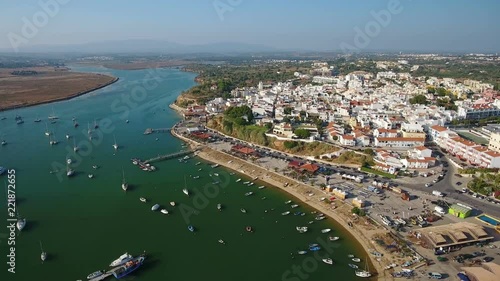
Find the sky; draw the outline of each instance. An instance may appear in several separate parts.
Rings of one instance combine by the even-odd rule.
[[[0,49],[29,46],[78,44],[114,40],[144,39],[163,40],[184,44],[206,44],[222,42],[232,42],[258,44],[282,50],[308,50],[331,51],[342,49],[400,51],[496,52],[500,49],[500,18],[497,14],[500,9],[500,1],[492,0],[368,0],[164,0],[128,0],[1,0],[0,5]],[[43,3],[49,3],[52,9],[43,8]],[[35,27],[32,33],[27,26]]]

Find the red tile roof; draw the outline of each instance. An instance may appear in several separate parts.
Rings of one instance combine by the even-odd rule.
[[[300,169],[306,170],[312,173],[316,172],[319,168],[317,165],[311,163],[307,163],[305,164],[300,166]]]
[[[437,131],[440,132],[447,131],[448,129],[438,125],[435,125],[431,127],[432,129]]]

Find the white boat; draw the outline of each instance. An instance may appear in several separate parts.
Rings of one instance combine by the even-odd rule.
[[[7,142],[4,140],[2,140],[1,144],[2,146],[7,145]]]
[[[92,273],[87,276],[87,279],[93,279],[102,275],[105,273],[103,270],[99,270],[101,271],[97,271]]]
[[[148,202],[147,201],[147,199],[143,197],[140,197],[140,201],[144,203]]]
[[[262,189],[266,187],[264,186],[259,186],[258,189]]]
[[[245,181],[245,182],[242,183],[246,185],[250,183],[249,181]]]
[[[323,229],[322,228],[321,233],[327,233],[331,231],[331,229]]]
[[[357,265],[353,264],[348,264],[351,268],[358,269],[359,267]]]
[[[70,137],[70,135],[68,134],[66,134],[66,139],[69,139]]]
[[[72,163],[72,159],[70,158],[69,158],[66,160],[67,164],[71,164]]]
[[[308,231],[308,227],[305,226],[299,227],[300,226],[296,227],[296,230],[300,233],[304,233]]]
[[[282,213],[283,216],[291,214],[290,213],[290,211],[287,211]]]
[[[193,179],[199,179],[201,177],[199,176],[194,176]]]
[[[79,148],[76,144],[76,140],[74,138],[74,144],[73,151],[76,152],[80,149]]]
[[[88,178],[91,179],[95,176],[92,174],[88,174]]]
[[[215,164],[210,166],[213,168],[215,168],[219,166],[219,164]]]
[[[303,255],[307,253],[307,251],[303,250],[299,251],[298,252],[299,255]]]
[[[198,162],[194,165],[200,165],[201,163],[202,162]]]
[[[158,204],[156,204],[152,206],[151,210],[153,211],[157,211],[160,207],[160,205]]]
[[[41,253],[40,257],[43,263],[47,258],[47,254],[43,249],[41,241],[40,240]]]
[[[352,258],[352,261],[355,262],[359,262],[362,261],[358,258]]]
[[[222,210],[222,206],[219,202],[219,204],[217,204],[217,208],[220,212]]]
[[[118,144],[117,144],[115,136],[114,137],[114,142],[113,147],[116,151],[119,147]]]
[[[225,241],[221,239],[220,239],[217,241],[221,244],[225,244]]]
[[[70,177],[74,175],[74,169],[73,171],[70,167],[69,169],[69,165],[67,165],[67,177]]]
[[[359,277],[366,278],[371,277],[371,273],[367,271],[363,270],[361,271],[357,271],[356,270],[355,275]]]
[[[285,204],[289,204],[293,201],[289,200],[285,202]]]
[[[350,254],[349,253],[348,258],[354,258],[354,255]]]
[[[46,136],[50,136],[51,134],[49,130],[48,131],[48,126],[46,122],[46,129],[45,134]]]
[[[243,213],[246,213],[247,212],[246,209],[242,208],[239,210]]]
[[[160,213],[161,212],[163,214],[168,215],[169,214],[168,210],[164,209],[161,209]]]
[[[124,174],[124,170],[122,168],[122,175],[123,175],[122,179],[122,183],[121,188],[122,186],[122,190],[127,191],[128,187],[128,183],[126,182]]]
[[[255,184],[252,182],[247,185],[249,186],[253,186]]]
[[[122,255],[117,259],[112,262],[109,266],[112,267],[116,267],[121,265],[133,259],[133,258],[134,257],[127,253],[125,253]]]
[[[22,230],[26,225],[26,219],[22,218],[23,219],[19,218],[16,223],[16,226],[19,231],[23,231]]]
[[[177,204],[173,201],[171,201],[170,204],[171,206],[175,206]]]
[[[336,241],[340,239],[339,237],[334,237],[330,236],[329,239],[331,241]]]
[[[295,204],[290,206],[292,207],[290,208],[296,208],[300,206],[296,204]]]
[[[245,196],[249,196],[253,194],[253,192],[249,192],[245,193]]]
[[[322,259],[322,260],[324,263],[332,265],[333,264],[333,260],[330,258],[324,258],[326,259]]]
[[[214,173],[213,175],[218,177],[220,175],[218,173]]]
[[[241,178],[240,178],[236,180],[236,182],[240,182],[241,180]]]
[[[185,188],[182,190],[185,195],[189,196],[189,191]]]

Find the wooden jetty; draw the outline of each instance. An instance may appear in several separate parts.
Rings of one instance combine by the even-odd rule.
[[[148,135],[154,133],[166,133],[171,131],[171,128],[161,128],[157,129],[149,128],[145,130],[144,135]]]
[[[89,281],[100,281],[105,279],[109,277],[113,274],[114,270],[109,270],[111,271],[108,271],[102,275],[99,276],[88,280]]]
[[[148,164],[154,162],[171,159],[181,157],[193,153],[198,150],[197,149],[193,150],[188,149],[190,150],[185,150],[174,153],[162,155],[149,159],[143,162],[143,163]]]

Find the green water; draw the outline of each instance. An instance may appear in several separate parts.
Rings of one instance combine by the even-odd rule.
[[[191,159],[184,163],[174,159],[155,164],[159,171],[152,173],[141,171],[129,159],[136,156],[145,159],[183,149],[182,142],[168,134],[142,135],[146,128],[169,128],[181,118],[167,107],[180,92],[193,86],[195,74],[181,72],[174,69],[120,71],[94,67],[74,67],[75,70],[108,73],[120,78],[117,83],[87,95],[67,101],[0,113],[9,118],[0,122],[0,133],[10,144],[0,148],[0,166],[16,169],[17,205],[20,215],[27,218],[27,227],[15,238],[16,274],[7,273],[7,210],[3,202],[0,218],[3,227],[0,233],[0,280],[84,280],[89,273],[106,268],[110,262],[126,251],[133,254],[148,253],[145,265],[124,280],[322,280],[333,277],[337,280],[355,280],[354,271],[348,267],[348,254],[364,255],[359,247],[330,220],[307,224],[314,219],[310,208],[289,209],[284,203],[292,197],[268,186],[264,189],[258,189],[262,182],[249,187],[242,184],[245,178],[221,167],[213,169],[210,164],[198,159]],[[342,237],[329,251],[323,250],[318,254],[333,257],[335,265],[327,265],[316,259],[312,253],[302,256],[295,253],[320,239],[326,241],[327,234],[320,234],[322,228],[332,228],[330,235]],[[47,125],[60,143],[51,147],[45,132],[47,118],[52,112],[60,117],[57,123]],[[71,165],[77,174],[71,178],[48,171],[64,168],[67,155],[76,161]],[[91,144],[87,137],[87,123],[93,124],[96,119],[101,125],[94,135],[99,137]],[[155,202],[172,212],[168,216],[149,210]],[[121,190],[122,168],[131,187],[126,193]],[[49,256],[45,264],[41,264],[39,240]],[[310,226],[309,232],[300,235],[294,228],[301,225]],[[72,153],[74,138],[81,149],[78,157]],[[189,198],[180,191],[186,183],[193,195]],[[21,125],[15,124],[14,117],[18,113],[26,122]],[[72,117],[76,117],[80,125],[78,129],[73,128]],[[186,229],[190,223],[197,229],[193,234]],[[116,153],[113,148],[114,137],[120,147]],[[306,212],[306,216],[293,216],[294,211]],[[244,231],[248,224],[256,230],[252,233]],[[225,209],[220,212],[216,209],[217,203],[222,203]],[[139,197],[146,197],[149,203],[140,203]],[[288,217],[280,214],[287,210],[293,211]],[[37,116],[43,119],[41,123],[32,122]],[[169,205],[170,200],[181,204],[175,207]],[[218,173],[219,177],[210,178],[209,173]],[[249,190],[255,193],[251,196],[243,196]],[[95,174],[94,180],[87,177],[88,173]],[[219,244],[218,239],[224,239],[226,245]],[[248,212],[244,215],[239,208],[245,208]],[[66,141],[65,134],[70,134],[72,138]],[[96,171],[91,166],[96,164],[100,166]],[[236,178],[243,178],[242,182],[236,183]],[[2,192],[2,203],[6,192]]]

